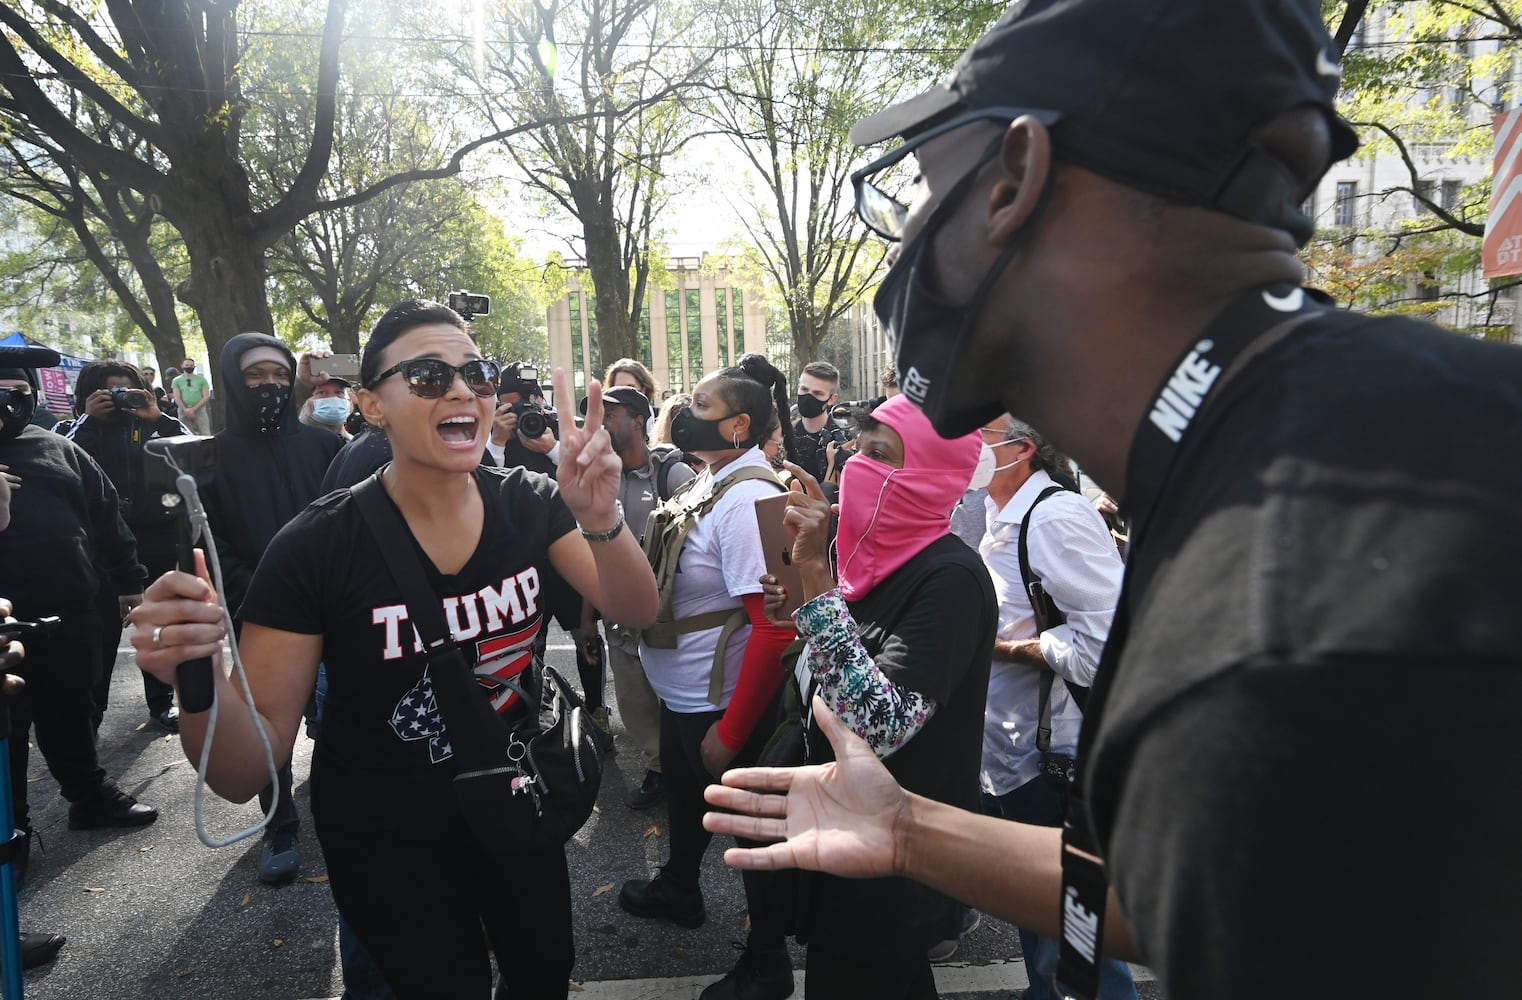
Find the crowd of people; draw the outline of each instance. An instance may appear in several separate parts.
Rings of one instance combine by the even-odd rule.
[[[1249,0],[1224,13],[1203,5],[1037,0],[1014,5],[939,88],[859,123],[858,142],[905,141],[855,176],[861,219],[901,248],[877,298],[897,354],[870,397],[842,401],[840,370],[820,359],[791,377],[754,353],[675,392],[635,359],[618,359],[578,397],[559,370],[549,399],[534,366],[482,357],[467,320],[434,301],[399,302],[373,326],[354,383],[263,333],[236,336],[222,352],[216,393],[188,358],[173,375],[102,360],[81,371],[66,435],[32,425],[44,352],[0,354],[0,561],[48,568],[6,583],[15,617],[60,616],[64,627],[4,651],[14,718],[12,805],[25,838],[29,729],[79,828],[144,826],[158,813],[115,787],[94,756],[118,641],[129,624],[149,717],[201,761],[208,713],[174,705],[178,666],[237,646],[254,703],[221,716],[204,778],[219,795],[272,810],[257,873],[278,884],[302,870],[289,759],[304,719],[314,739],[311,810],[337,904],[347,998],[565,998],[575,956],[565,850],[524,843],[505,872],[454,788],[458,763],[434,683],[441,676],[363,507],[372,500],[399,515],[476,685],[501,717],[519,719],[553,619],[574,636],[580,693],[605,750],[613,705],[645,771],[629,807],[667,810],[668,854],[655,872],[628,872],[617,899],[629,916],[695,928],[708,918],[699,879],[713,833],[734,834],[749,918],[740,958],[702,1000],[783,1000],[795,991],[787,938],[803,944],[809,997],[935,998],[934,970],[986,911],[1017,924],[1031,1000],[1079,993],[1105,1000],[1136,997],[1126,958],[1152,964],[1170,998],[1266,997],[1283,987],[1264,967],[1293,955],[1311,995],[1514,996],[1520,984],[1505,947],[1522,927],[1522,815],[1506,792],[1522,765],[1510,716],[1519,680],[1517,468],[1497,458],[1522,427],[1517,351],[1335,310],[1299,286],[1304,194],[1355,142],[1332,109],[1336,83],[1317,3]],[[153,501],[141,454],[150,439],[205,432],[212,400],[222,405],[215,477],[205,496],[220,572],[175,570],[175,516]],[[1111,91],[1174,79],[1192,41],[1229,48],[1247,88],[1177,87],[1139,116],[1126,101],[1084,101],[1061,40],[1082,32]],[[426,932],[378,875],[402,849],[433,894]],[[1441,962],[1393,964],[1377,955],[1418,922]],[[876,174],[913,155],[921,173],[910,205],[876,185]],[[33,932],[22,938],[28,965],[56,955],[61,935]],[[1440,788],[1467,810],[1411,809],[1410,794]],[[244,696],[214,669],[218,702],[236,707]],[[490,965],[510,947],[535,961]]]

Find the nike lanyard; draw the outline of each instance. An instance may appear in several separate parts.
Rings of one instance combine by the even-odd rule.
[[[1149,553],[1145,551],[1151,523],[1199,415],[1215,400],[1220,389],[1235,373],[1231,366],[1277,341],[1290,330],[1324,312],[1326,305],[1301,288],[1283,284],[1255,289],[1235,300],[1213,320],[1186,350],[1159,387],[1134,438],[1128,458],[1124,512],[1134,524],[1122,590],[1084,714],[1080,738],[1079,761],[1088,763],[1128,631],[1135,581]],[[1083,766],[1073,770],[1062,843],[1061,956],[1058,972],[1059,990],[1066,997],[1096,998],[1108,883],[1087,802]]]

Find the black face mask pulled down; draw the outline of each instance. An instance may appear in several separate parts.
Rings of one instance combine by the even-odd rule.
[[[34,417],[36,408],[36,395],[22,388],[6,387],[0,389],[0,431],[0,441],[13,439],[18,436]]]
[[[969,356],[969,339],[991,288],[1027,240],[1049,197],[1051,173],[1035,209],[1002,251],[965,305],[952,304],[930,289],[930,244],[943,224],[952,217],[982,168],[975,168],[951,190],[886,275],[874,300],[874,310],[886,328],[889,345],[894,354],[902,391],[921,408],[940,437],[953,439],[976,431],[1007,411],[998,393],[998,377],[980,379],[992,387],[973,395],[964,387],[977,384],[976,361]]]
[[[275,383],[262,383],[248,390],[255,403],[259,432],[265,435],[277,434],[280,430],[282,414],[291,397],[291,387]]]
[[[671,426],[671,440],[678,448],[689,454],[702,451],[726,451],[747,445],[749,441],[742,443],[734,439],[726,438],[719,429],[719,423],[730,418],[733,414],[713,420],[705,420],[696,417],[690,409],[683,409],[673,416]]]
[[[796,406],[800,415],[803,419],[813,419],[823,414],[826,408],[826,404],[811,394],[802,393],[797,396]]]

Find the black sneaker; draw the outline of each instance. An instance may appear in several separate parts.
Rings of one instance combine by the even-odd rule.
[[[662,773],[647,769],[640,788],[627,799],[628,807],[635,810],[642,810],[654,807],[665,800],[666,794]]]
[[[63,935],[41,932],[21,932],[20,937],[20,948],[21,964],[23,969],[31,969],[47,963],[54,959],[67,940]]]
[[[633,879],[625,882],[620,891],[620,907],[633,916],[666,919],[682,927],[695,928],[705,923],[706,915],[701,891],[698,887],[682,888],[660,871],[653,880]]]
[[[735,967],[721,979],[707,987],[699,996],[699,1000],[784,1000],[792,995],[795,987],[791,961],[785,947],[751,948],[734,943],[734,947],[743,952]]]
[[[72,803],[69,810],[68,828],[75,830],[83,830],[107,827],[136,827],[151,824],[158,818],[158,809],[142,804],[110,782],[104,782],[93,796]]]
[[[179,711],[177,707],[171,706],[161,711],[150,711],[150,721],[159,729],[170,734],[177,734],[179,730]]]

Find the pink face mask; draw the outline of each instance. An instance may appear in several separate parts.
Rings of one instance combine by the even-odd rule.
[[[944,471],[897,469],[877,459],[857,454],[842,469],[840,514],[836,545],[839,562],[839,587],[848,601],[863,597],[915,555],[949,531],[949,510],[945,506]]]

